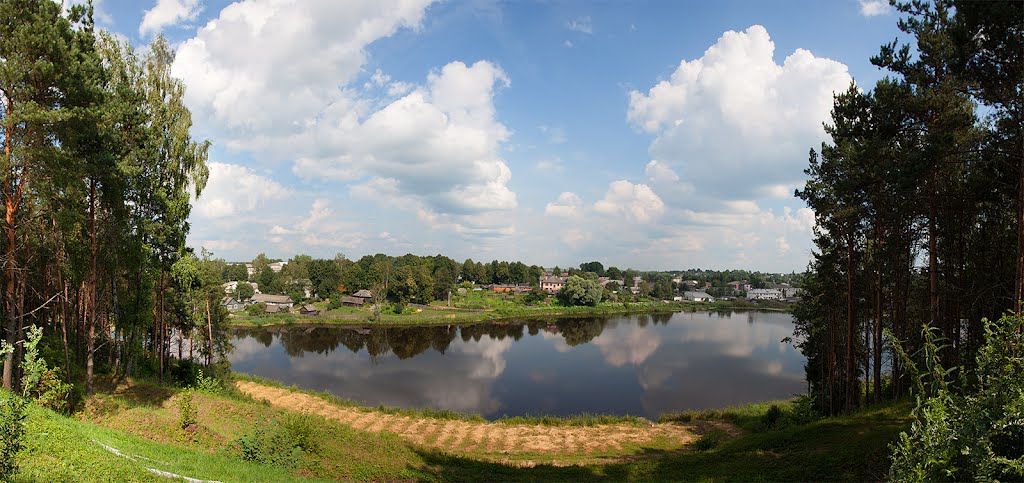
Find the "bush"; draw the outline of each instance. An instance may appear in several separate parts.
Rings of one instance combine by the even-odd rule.
[[[320,436],[319,429],[312,418],[307,414],[287,413],[280,421],[281,431],[285,434],[285,439],[301,449],[307,453],[319,453],[320,447]]]
[[[180,392],[176,403],[179,410],[179,425],[181,429],[185,429],[197,423],[197,412],[193,402],[193,390],[187,389]]]
[[[258,316],[265,313],[266,308],[266,304],[261,302],[262,303],[251,304],[245,308],[247,315],[252,316]]]
[[[217,377],[211,376],[204,376],[202,369],[199,369],[195,382],[195,389],[199,391],[214,394],[218,394],[224,391],[221,381]]]
[[[773,429],[778,425],[783,416],[783,412],[779,406],[774,404],[761,416],[761,424],[766,429]]]
[[[23,343],[24,353],[22,367],[24,373],[22,381],[22,395],[27,398],[31,397],[41,405],[56,410],[63,410],[67,408],[67,399],[72,387],[61,379],[61,373],[54,368],[49,368],[44,358],[40,357],[38,346],[42,338],[42,329],[33,325],[26,331],[26,339]]]
[[[898,442],[891,445],[893,462],[889,478],[895,481],[984,480],[1024,481],[1024,376],[1024,318],[1016,314],[1005,316],[995,323],[985,320],[986,343],[978,352],[974,374],[967,374],[961,367],[959,381],[947,380],[952,371],[941,366],[939,339],[932,328],[924,328],[924,361],[928,370],[922,373],[905,353],[900,353],[908,372],[914,376],[917,402],[910,431],[901,433]],[[893,346],[899,348],[900,344],[887,334]]]
[[[19,396],[0,390],[0,481],[8,481],[18,472],[16,456],[23,446],[21,439],[25,431],[24,421],[27,416],[26,409],[27,401]]]
[[[719,446],[728,436],[724,430],[718,429],[713,429],[700,437],[694,444],[695,449],[699,451],[705,451],[713,449]]]
[[[254,431],[237,438],[234,443],[241,459],[247,461],[293,469],[299,466],[305,453],[296,441],[292,440],[288,431],[280,424],[269,428],[259,427]]]

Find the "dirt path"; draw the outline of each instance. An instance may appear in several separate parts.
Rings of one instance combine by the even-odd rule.
[[[676,424],[653,424],[649,426],[618,424],[585,427],[573,426],[510,425],[502,423],[480,422],[411,417],[333,404],[314,396],[246,381],[237,381],[237,388],[256,399],[266,400],[274,406],[296,411],[313,413],[342,423],[358,430],[393,433],[414,444],[447,452],[472,455],[488,459],[523,464],[532,464],[530,457],[545,462],[604,460],[633,457],[645,448],[661,450],[679,450],[695,440],[706,429]]]

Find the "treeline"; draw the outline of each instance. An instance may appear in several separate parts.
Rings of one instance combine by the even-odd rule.
[[[90,393],[98,368],[115,372],[146,371],[164,376],[173,335],[177,333],[180,358],[183,333],[191,353],[193,336],[199,339],[195,349],[210,361],[214,351],[224,350],[224,343],[214,344],[223,315],[219,308],[219,273],[210,270],[208,253],[202,261],[185,248],[191,197],[199,195],[206,183],[208,142],[192,140],[190,113],[183,103],[184,84],[171,76],[172,48],[159,37],[142,53],[134,51],[130,45],[94,27],[91,6],[71,6],[65,14],[60,3],[47,0],[1,0],[0,5],[0,192],[4,204],[2,286],[3,338],[17,349],[4,357],[3,386],[9,389],[22,385],[20,359],[27,326],[35,325],[44,328],[44,353],[51,364],[59,362],[69,383],[73,372],[84,366],[84,381]]]
[[[922,324],[936,329],[949,347],[941,352],[943,367],[971,366],[986,340],[982,318],[996,319],[1007,310],[1020,310],[1024,280],[1024,101],[1024,3],[1013,1],[940,1],[900,3],[900,29],[911,36],[915,45],[884,44],[871,62],[892,73],[868,90],[853,85],[835,98],[829,132],[833,141],[810,153],[807,185],[796,193],[816,212],[816,252],[803,285],[805,296],[796,313],[799,347],[807,357],[807,376],[815,401],[824,412],[835,413],[903,394],[911,387],[910,376],[896,354],[901,349],[916,358],[922,357]],[[884,332],[890,331],[900,347],[891,346]]]
[[[705,280],[724,290],[727,281],[748,280],[757,288],[784,281],[798,283],[799,275],[769,274],[739,270],[728,271],[694,270],[683,272],[661,272],[605,267],[598,261],[581,263],[578,268],[544,267],[516,261],[502,261],[480,262],[468,259],[460,263],[444,255],[420,256],[409,254],[396,257],[383,254],[367,255],[354,262],[340,253],[332,259],[317,259],[307,255],[297,255],[284,262],[279,271],[271,269],[271,263],[283,261],[269,258],[261,252],[251,263],[251,275],[245,263],[227,263],[222,260],[213,260],[209,263],[218,264],[222,282],[245,281],[256,283],[260,292],[289,295],[295,301],[311,299],[334,299],[334,295],[354,293],[365,288],[379,295],[381,300],[405,303],[411,302],[426,304],[436,300],[444,300],[456,284],[468,282],[481,285],[510,284],[537,287],[544,274],[576,276],[592,280],[602,277],[617,281],[605,286],[612,291],[636,287],[638,295],[660,299],[671,298],[674,294],[692,288],[684,282],[697,280],[701,289]],[[686,279],[680,283],[673,282],[675,275]]]

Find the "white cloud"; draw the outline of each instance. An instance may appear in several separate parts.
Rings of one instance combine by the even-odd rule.
[[[664,203],[648,185],[631,183],[625,180],[619,180],[611,183],[603,199],[594,204],[595,211],[620,217],[625,221],[642,223],[646,223],[659,216],[664,212]]]
[[[211,161],[208,165],[210,173],[206,187],[195,204],[197,213],[207,218],[221,218],[250,212],[266,201],[283,199],[290,195],[290,191],[279,183],[271,179],[257,174],[247,167]]]
[[[592,18],[588,16],[584,16],[571,20],[566,23],[566,28],[573,31],[588,34],[593,34]]]
[[[884,0],[858,0],[861,15],[867,17],[886,15],[892,13],[892,9],[888,2]]]
[[[411,201],[425,219],[441,218],[438,225],[470,230],[458,217],[492,210],[507,210],[517,207],[517,196],[508,186],[513,174],[500,153],[511,132],[498,120],[493,100],[497,90],[511,84],[502,68],[486,60],[468,64],[456,60],[428,73],[422,86],[398,80],[380,69],[365,72],[368,45],[403,28],[418,28],[430,0],[304,1],[300,7],[269,0],[244,0],[230,5],[179,48],[173,71],[188,83],[186,99],[203,134],[214,136],[230,149],[249,152],[269,162],[291,162],[294,174],[309,180],[356,182],[364,178],[386,180],[395,195]]]
[[[139,35],[145,37],[147,34],[160,32],[164,27],[176,24],[182,21],[186,21],[194,20],[200,11],[201,7],[198,0],[157,0],[156,4],[150,9],[146,11],[139,26]]]
[[[679,176],[666,164],[656,160],[652,160],[645,166],[645,175],[653,182],[676,182],[680,180]]]
[[[681,176],[699,187],[703,194],[723,198],[744,198],[754,191],[782,185],[795,185],[802,181],[807,149],[826,139],[822,124],[829,117],[834,92],[845,90],[851,82],[846,66],[833,60],[816,57],[807,50],[797,49],[779,65],[773,59],[775,46],[764,27],[755,25],[742,32],[727,31],[698,59],[682,61],[669,79],[658,82],[646,92],[630,91],[627,118],[636,128],[657,135],[649,149],[652,159],[681,169]]]
[[[582,214],[582,201],[579,196],[571,192],[562,192],[556,201],[548,203],[545,208],[545,215],[550,216],[572,218],[576,217]]]
[[[781,236],[776,239],[776,246],[779,254],[784,255],[789,252],[791,248],[788,242],[784,236]]]

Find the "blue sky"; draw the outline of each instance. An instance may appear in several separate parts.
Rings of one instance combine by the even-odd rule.
[[[162,32],[178,50],[174,73],[185,82],[196,137],[212,140],[210,183],[193,208],[189,243],[230,260],[248,260],[262,251],[273,257],[387,254],[443,254],[456,258],[521,260],[529,264],[572,266],[588,260],[637,269],[732,268],[790,272],[804,269],[810,255],[813,216],[791,192],[802,183],[808,150],[826,139],[820,124],[827,119],[832,93],[854,81],[867,88],[884,75],[868,62],[881,44],[899,37],[894,13],[881,3],[862,0],[675,2],[349,0],[204,2],[200,0],[106,1],[97,2],[98,23],[141,47]]]

